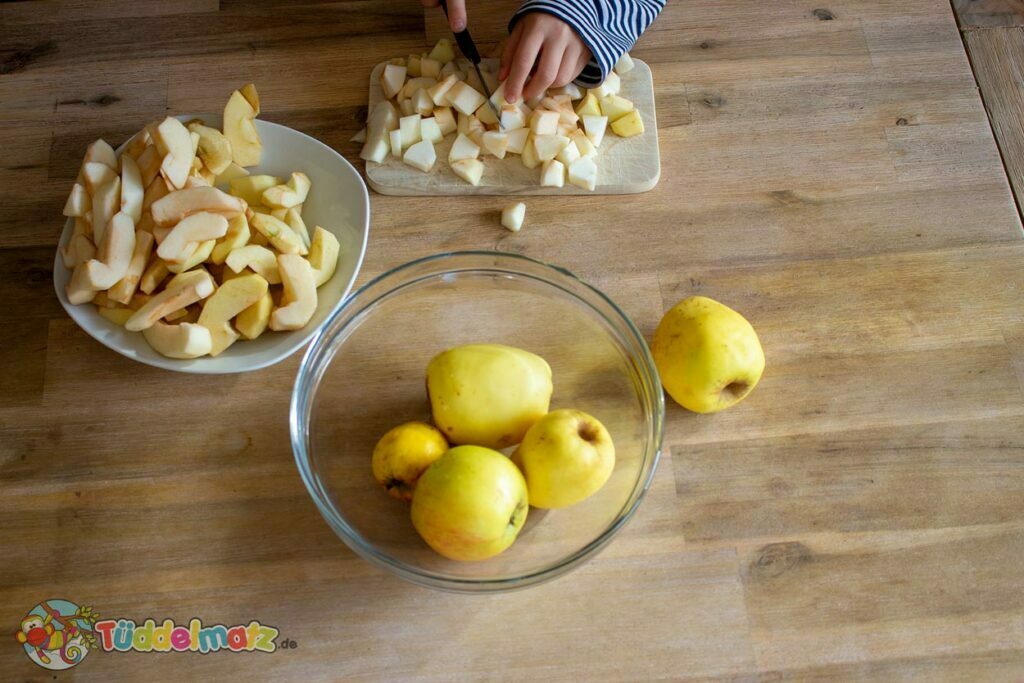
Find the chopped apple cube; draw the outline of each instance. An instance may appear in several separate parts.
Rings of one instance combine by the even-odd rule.
[[[421,57],[420,55],[410,55],[407,59],[407,76],[411,78],[416,77],[420,77],[422,74],[420,67]]]
[[[501,222],[502,226],[513,232],[519,232],[525,219],[526,207],[525,203],[519,202],[507,206],[502,210],[501,217]]]
[[[625,74],[634,69],[634,62],[628,52],[623,54],[616,62],[614,66],[614,69],[620,76]]]
[[[418,90],[423,89],[428,91],[437,84],[437,79],[429,77],[422,77],[412,78],[407,81],[398,95],[398,99],[405,99],[412,98]]]
[[[450,163],[464,159],[476,159],[479,155],[480,151],[480,147],[465,134],[459,133],[454,142],[450,150],[448,159]]]
[[[554,159],[570,142],[570,138],[558,135],[547,135],[535,134],[533,140],[533,144],[536,157],[539,161],[546,162]]]
[[[633,103],[626,99],[617,95],[610,95],[600,100],[601,114],[609,118],[609,122],[613,123],[618,119],[624,116],[634,109]]]
[[[507,153],[522,154],[524,148],[531,131],[527,128],[519,128],[512,130],[506,131],[508,142]]]
[[[594,157],[597,153],[597,149],[582,130],[578,130],[570,136],[571,140],[575,143],[581,156],[585,158]]]
[[[533,169],[540,165],[541,161],[538,159],[534,139],[534,132],[530,131],[521,153],[520,158],[521,163],[528,169]]]
[[[502,104],[500,110],[500,124],[502,129],[506,132],[526,127],[527,118],[522,108],[515,104]]]
[[[489,103],[485,101],[476,111],[475,116],[484,124],[488,126],[498,126],[499,121]]]
[[[570,142],[555,157],[567,167],[582,156],[579,151],[578,147],[574,141],[570,139]]]
[[[450,167],[455,174],[466,181],[475,186],[479,185],[484,169],[483,163],[478,159],[460,159],[450,163]]]
[[[556,135],[558,130],[558,125],[560,120],[560,116],[558,112],[548,110],[538,109],[534,111],[531,122],[531,130],[537,135]]]
[[[592,115],[601,115],[601,112],[598,99],[592,92],[588,92],[587,94],[576,107],[575,111],[579,116]]]
[[[368,138],[360,153],[360,157],[367,161],[371,161],[377,163],[383,163],[386,159],[389,149],[390,149],[386,133],[382,131],[375,131],[373,135]]]
[[[588,157],[582,157],[576,161],[569,167],[568,176],[569,182],[577,186],[590,191],[594,190],[596,186],[597,168],[592,159]]]
[[[420,135],[422,140],[427,140],[433,144],[436,144],[443,140],[444,136],[437,122],[434,118],[425,118],[420,121]]]
[[[436,160],[436,153],[432,143],[427,140],[422,140],[410,146],[405,152],[403,159],[404,163],[423,172],[429,172],[433,166]]]
[[[644,133],[644,127],[642,119],[639,112],[635,109],[611,123],[612,131],[617,135],[624,137],[631,137]]]
[[[451,41],[446,38],[441,38],[434,47],[429,54],[429,58],[444,64],[451,62],[455,57]]]
[[[432,112],[434,107],[434,103],[427,91],[423,89],[419,89],[414,95],[412,99],[415,112],[425,117],[430,115]]]
[[[428,57],[421,59],[420,67],[423,77],[437,78],[439,77],[442,65],[438,60]]]
[[[443,78],[453,74],[457,80],[463,80],[464,77],[462,72],[454,61],[450,61],[441,68],[440,77]]]
[[[558,135],[567,136],[571,136],[577,129],[577,125],[563,122],[560,122],[558,126],[557,133]]]
[[[409,116],[415,114],[415,108],[413,100],[409,99],[404,99],[399,102],[399,111],[402,116]]]
[[[398,113],[393,104],[389,101],[385,100],[378,103],[374,108],[367,121],[367,131],[369,135],[379,131],[387,132],[399,128],[399,120]]]
[[[451,87],[447,96],[453,107],[457,110],[467,115],[472,115],[486,100],[484,96],[464,82],[460,81]]]
[[[419,113],[406,116],[401,118],[399,122],[403,148],[406,149],[421,140],[420,122],[422,117]]]
[[[606,131],[608,123],[608,117],[604,116],[597,116],[587,115],[583,117],[583,126],[586,134],[596,148],[600,146]]]
[[[475,142],[478,146],[482,146],[482,137],[486,130],[486,129],[482,122],[474,116],[468,117],[467,126],[468,130],[466,134],[469,138]]]
[[[389,132],[389,139],[391,155],[397,159],[401,159],[403,150],[402,138],[400,130],[394,130]]]
[[[450,107],[439,107],[434,109],[434,118],[441,131],[442,135],[447,135],[456,131],[457,127],[455,118]]]
[[[499,159],[504,159],[508,148],[508,136],[506,133],[497,131],[487,131],[482,135],[483,149]]]
[[[433,104],[439,107],[448,105],[447,93],[453,87],[455,83],[459,82],[455,75],[447,75],[433,86],[428,89],[428,94],[432,100]]]
[[[613,70],[606,77],[605,81],[596,88],[591,89],[587,92],[593,94],[599,101],[611,95],[615,95],[619,92],[621,85],[619,77]]]
[[[559,161],[554,159],[546,162],[542,168],[541,179],[541,185],[548,187],[556,187],[560,188],[564,186],[565,178],[565,166]]]
[[[407,73],[407,67],[390,64],[387,64],[381,74],[381,85],[386,99],[391,99],[401,90],[405,81]]]

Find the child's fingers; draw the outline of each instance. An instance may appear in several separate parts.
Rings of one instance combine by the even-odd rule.
[[[573,81],[583,68],[580,64],[581,50],[576,44],[570,43],[567,47],[562,59],[558,73],[552,84],[552,87],[561,87]]]
[[[524,99],[528,100],[543,94],[552,84],[559,72],[565,50],[565,44],[560,41],[549,41],[544,46],[536,69],[523,93]]]
[[[449,24],[453,32],[457,33],[462,31],[466,28],[467,12],[466,14],[465,0],[448,0],[447,5],[447,9]]]
[[[517,50],[521,38],[523,22],[518,22],[514,28],[506,44],[503,52],[501,58],[499,74],[499,80],[503,81],[508,78],[513,58]]]
[[[523,87],[536,59],[544,39],[544,33],[534,31],[522,36],[514,52],[508,78],[505,83],[505,91],[506,101],[511,102],[519,98]]]

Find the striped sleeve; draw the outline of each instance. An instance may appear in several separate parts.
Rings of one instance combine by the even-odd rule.
[[[592,58],[575,82],[584,87],[592,87],[602,82],[622,55],[631,49],[642,33],[651,25],[665,5],[666,0],[526,0],[510,21],[509,32],[524,15],[531,12],[542,12],[555,16],[571,26],[591,51]]]

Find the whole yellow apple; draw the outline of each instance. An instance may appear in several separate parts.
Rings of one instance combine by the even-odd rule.
[[[464,561],[484,560],[501,553],[512,544],[526,520],[529,503],[526,482],[517,467],[504,455],[491,449],[475,446],[458,446],[447,451],[427,469],[419,479],[412,501],[411,516],[414,527],[432,549],[450,559]]]
[[[579,410],[561,409],[553,411],[536,422],[530,429],[512,458],[522,471],[526,480],[530,504],[539,508],[561,508],[580,502],[598,491],[610,477],[615,465],[615,449],[610,434],[599,420]]]
[[[392,497],[411,502],[417,482],[425,470],[447,450],[449,446],[443,435],[432,425],[419,422],[409,422],[389,430],[378,442],[372,455],[372,469],[374,477],[388,492]]]
[[[696,296],[682,301],[665,314],[654,335],[651,350],[663,384],[670,396],[683,407],[698,413],[713,413],[732,406],[747,396],[759,382],[765,366],[765,358],[758,336],[748,321],[736,311],[712,299]]]
[[[529,428],[548,411],[553,388],[551,368],[544,359],[525,350],[498,344],[472,344],[453,348],[436,355],[428,364],[426,384],[434,422],[452,444],[470,444],[499,449],[519,443]]]

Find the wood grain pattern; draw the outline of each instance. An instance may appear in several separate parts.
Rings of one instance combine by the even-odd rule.
[[[92,655],[69,675],[86,680],[241,678],[304,680],[566,680],[1015,680],[1024,668],[1022,580],[1024,465],[1024,241],[1013,197],[948,0],[835,0],[821,5],[747,0],[673,2],[633,51],[655,74],[663,178],[652,192],[635,196],[530,197],[524,232],[512,235],[497,224],[501,197],[446,197],[442,214],[426,198],[372,196],[372,238],[360,282],[412,258],[449,249],[492,248],[535,256],[572,269],[610,294],[649,336],[664,309],[694,292],[717,298],[746,314],[761,333],[769,363],[763,382],[744,404],[715,416],[698,416],[669,406],[664,461],[635,520],[600,556],[564,579],[523,592],[484,597],[441,594],[405,585],[348,552],[322,521],[294,469],[286,417],[297,357],[263,372],[231,377],[181,376],[132,363],[92,341],[62,314],[48,284],[61,207],[84,144],[99,134],[116,143],[141,123],[169,112],[216,110],[229,90],[252,79],[260,86],[266,118],[315,134],[361,166],[350,138],[365,122],[367,79],[375,63],[429,48],[422,8],[409,0],[241,0],[115,3],[64,1],[0,3],[0,393],[0,632],[0,671],[14,680],[53,680],[23,655],[11,636],[32,604],[59,596],[93,605],[105,616],[274,624],[300,647],[267,655]],[[471,6],[471,26],[500,33],[509,11],[483,4]],[[982,44],[1002,70],[1013,43]]]

